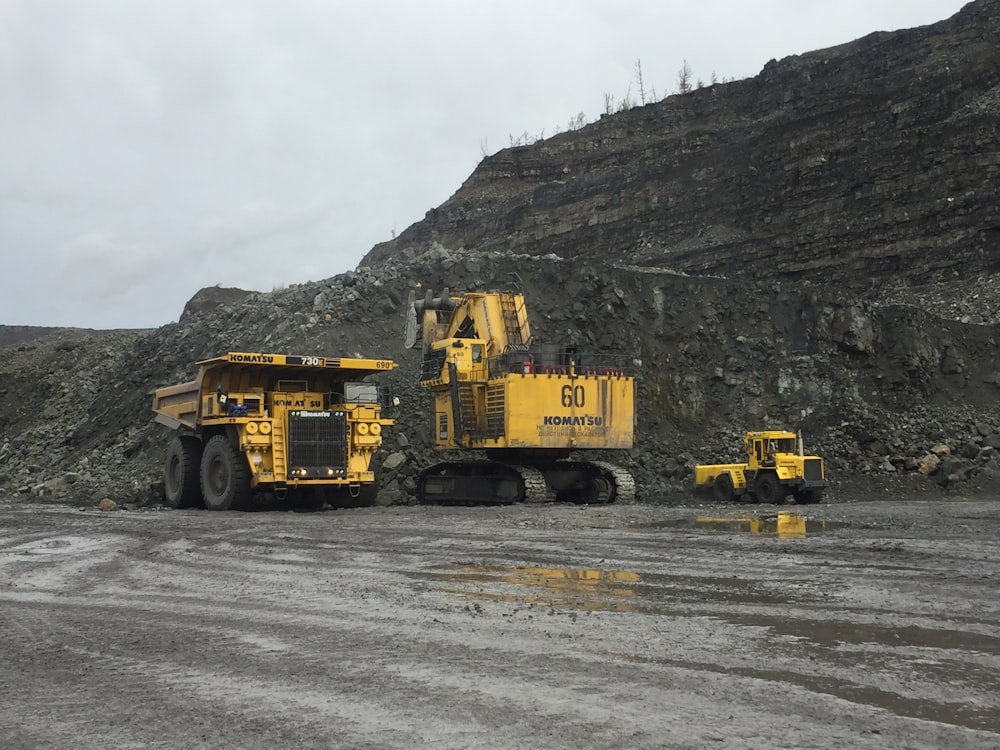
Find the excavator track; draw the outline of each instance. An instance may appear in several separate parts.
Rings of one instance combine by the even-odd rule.
[[[466,462],[449,462],[437,464],[423,471],[418,477],[417,494],[420,503],[459,505],[527,503],[540,503],[553,502],[556,498],[555,492],[548,487],[543,473],[534,467],[509,464],[497,461],[470,461]]]
[[[617,465],[601,461],[563,460],[538,466],[546,476],[546,481],[556,494],[556,500],[581,504],[607,504],[622,501],[628,502],[635,498],[635,482],[630,473]]]
[[[635,496],[635,483],[631,474],[620,466],[600,461],[559,461],[533,466],[488,460],[487,461],[447,462],[430,467],[419,475],[417,490],[418,500],[423,503],[461,505],[526,503],[537,504],[559,501],[586,504],[602,504],[633,501]]]
[[[635,489],[636,489],[634,477],[626,469],[611,463],[600,461],[592,461],[593,465],[599,467],[612,476],[616,486],[614,502],[632,502],[635,498]]]
[[[524,482],[524,498],[523,502],[532,504],[554,502],[556,498],[555,492],[549,487],[542,472],[536,468],[525,466],[512,466],[512,468],[519,472]]]

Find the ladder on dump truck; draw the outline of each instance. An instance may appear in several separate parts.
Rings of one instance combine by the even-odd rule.
[[[274,419],[272,428],[273,432],[272,447],[273,466],[274,476],[276,481],[287,481],[287,458],[285,444],[285,428],[283,419]]]

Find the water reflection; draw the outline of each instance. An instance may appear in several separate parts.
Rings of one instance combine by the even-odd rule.
[[[443,589],[469,598],[484,599],[559,609],[572,609],[590,611],[636,611],[635,592],[631,585],[640,582],[640,574],[634,571],[573,568],[482,566],[448,564],[428,574],[434,580],[460,585]]]
[[[825,530],[827,522],[808,520],[800,514],[792,511],[780,511],[774,516],[717,516],[698,515],[694,516],[694,525],[729,531],[745,531],[752,534],[771,535],[785,539],[805,538],[807,534]]]

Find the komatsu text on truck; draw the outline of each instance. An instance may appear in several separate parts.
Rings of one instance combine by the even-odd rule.
[[[174,508],[202,505],[211,511],[244,508],[259,490],[316,510],[328,502],[336,506],[374,505],[377,488],[377,453],[382,441],[382,428],[393,424],[393,420],[382,416],[383,395],[379,385],[365,378],[396,367],[391,360],[233,352],[198,362],[194,381],[157,389],[151,405],[158,421],[176,432],[167,447],[164,483],[165,503]]]

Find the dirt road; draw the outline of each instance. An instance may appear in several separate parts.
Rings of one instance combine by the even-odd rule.
[[[697,514],[746,516],[748,507],[558,506],[485,508],[394,507],[317,513],[111,512],[0,502],[0,748],[102,748],[998,748],[1000,742],[1000,503],[979,501],[854,503],[808,507],[806,538],[779,538],[767,518],[758,534],[745,522],[695,521]]]

